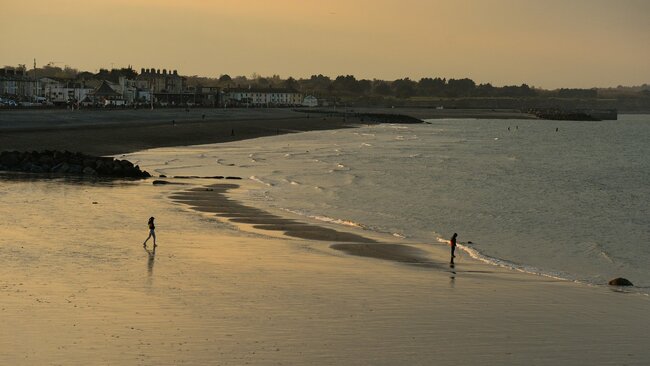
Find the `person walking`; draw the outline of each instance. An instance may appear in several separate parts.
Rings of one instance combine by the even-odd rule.
[[[154,222],[155,218],[154,217],[150,217],[148,221],[149,233],[149,235],[145,241],[144,240],[143,246],[146,247],[147,241],[151,238],[153,237],[154,249],[157,245],[156,244],[155,226]]]
[[[457,239],[456,239],[458,234],[456,233],[455,232],[450,240],[451,252],[451,262],[453,263],[455,256],[455,251],[457,243]]]

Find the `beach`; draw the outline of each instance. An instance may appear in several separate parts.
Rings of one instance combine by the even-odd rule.
[[[372,119],[361,120],[352,116],[330,116],[325,114],[276,108],[194,109],[162,109],[70,110],[12,110],[0,112],[0,143],[4,150],[60,150],[81,151],[88,154],[109,155],[167,146],[182,146],[232,141],[304,131],[348,128],[357,124],[374,124]],[[474,110],[461,110],[360,108],[360,113],[400,113],[419,118],[532,118],[526,114],[512,111]]]
[[[41,126],[19,131],[2,130],[0,141],[11,149],[72,148],[90,153],[122,155],[156,176],[165,172],[167,184],[153,185],[151,180],[127,181],[99,181],[62,178],[43,180],[16,173],[3,181],[1,190],[0,289],[1,303],[0,363],[17,365],[52,364],[275,365],[279,364],[350,365],[510,364],[555,365],[645,365],[649,357],[649,296],[615,287],[597,286],[522,272],[475,259],[462,250],[451,267],[448,246],[433,239],[429,242],[368,229],[353,223],[328,222],[273,207],[260,192],[261,183],[247,175],[259,168],[252,162],[238,161],[236,153],[261,161],[262,154],[235,141],[247,139],[254,146],[270,146],[274,134],[310,130],[354,127],[350,121],[337,121],[334,127],[322,119],[278,115],[278,119],[263,121],[246,116],[239,120],[180,121],[174,127],[160,121],[140,121],[141,125],[118,128],[115,124],[48,129]],[[156,216],[158,248],[141,246],[147,234],[146,219]],[[216,176],[237,176],[244,179],[200,178]],[[224,160],[213,159],[222,148]],[[185,146],[215,142],[221,143],[207,146]]]

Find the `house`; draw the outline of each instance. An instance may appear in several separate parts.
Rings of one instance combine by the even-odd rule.
[[[309,107],[317,107],[318,105],[318,100],[315,96],[309,95],[305,97],[302,102],[302,106]]]
[[[90,99],[92,100],[94,105],[113,106],[121,106],[126,104],[125,100],[121,94],[114,89],[118,88],[108,81],[104,80],[101,85],[89,94]]]
[[[225,91],[224,100],[224,104],[238,106],[297,106],[302,104],[302,94],[295,89],[279,88],[232,88]]]
[[[196,103],[204,106],[215,107],[219,105],[220,101],[221,90],[219,87],[209,86],[197,86],[195,91],[197,96]]]
[[[0,95],[12,98],[17,100],[24,99],[30,100],[34,97],[36,92],[35,81],[27,75],[26,69],[23,67],[16,68],[6,67],[0,69]]]
[[[38,94],[43,96],[48,101],[57,105],[74,104],[83,100],[94,90],[92,88],[72,79],[68,79],[47,77],[43,77],[38,80],[39,89],[40,89]]]
[[[134,86],[140,90],[147,90],[151,93],[150,98],[153,97],[153,102],[162,105],[183,105],[194,102],[195,97],[195,93],[188,90],[187,86],[186,79],[178,74],[177,70],[162,70],[153,68],[149,69],[142,68],[140,75],[137,76]]]

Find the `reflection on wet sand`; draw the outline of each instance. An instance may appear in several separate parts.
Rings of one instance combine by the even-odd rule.
[[[261,209],[246,206],[225,196],[228,191],[240,188],[235,184],[215,184],[201,188],[194,188],[172,194],[170,198],[179,203],[187,205],[192,209],[200,212],[213,213],[218,217],[225,218],[234,223],[251,225],[255,229],[281,232],[288,237],[308,240],[336,242],[329,247],[350,255],[391,261],[426,267],[442,268],[440,264],[430,259],[427,252],[409,245],[389,243],[380,243],[375,240],[354,233],[337,230],[272,214]]]
[[[156,251],[156,246],[155,246],[150,250],[146,247],[143,248],[148,255],[147,269],[148,275],[151,277],[153,275],[153,271],[155,259]]]
[[[256,229],[272,231],[280,231],[288,236],[301,239],[324,241],[330,241],[360,243],[375,243],[376,241],[353,233],[349,233],[278,216],[257,208],[249,207],[226,197],[225,193],[240,186],[235,184],[216,184],[203,188],[194,188],[173,194],[169,197],[177,202],[185,204],[194,210],[201,212],[214,213],[219,217],[227,218],[230,222],[253,225]]]
[[[353,255],[399,262],[411,264],[434,264],[431,260],[427,258],[427,253],[420,249],[411,246],[399,244],[359,244],[341,243],[331,245],[332,248]]]

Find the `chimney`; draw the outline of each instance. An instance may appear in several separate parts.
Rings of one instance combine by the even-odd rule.
[[[145,73],[145,69],[143,68],[141,68],[141,70],[140,74],[144,74]]]
[[[160,75],[161,73],[160,69],[157,69],[156,74]]]
[[[167,75],[167,70],[165,69],[163,69],[163,75]]]
[[[177,70],[174,70],[173,73],[176,77],[178,75]]]

